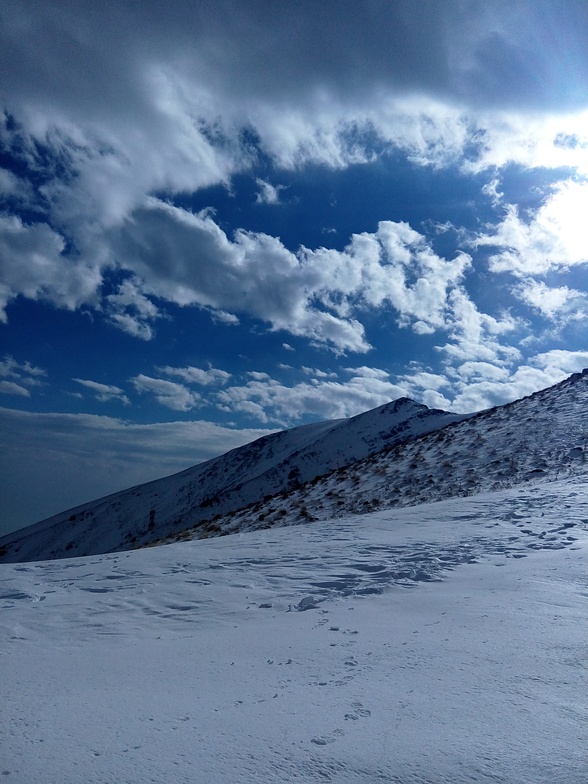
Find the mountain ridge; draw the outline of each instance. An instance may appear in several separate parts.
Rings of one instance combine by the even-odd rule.
[[[277,494],[294,488],[338,468],[342,468],[379,451],[386,446],[408,440],[425,432],[439,429],[469,416],[432,409],[405,397],[352,417],[304,425],[267,436],[176,474],[133,487],[67,510],[0,539],[0,562],[39,560],[114,552],[148,544],[179,533],[212,517],[233,512]]]
[[[424,433],[408,441],[391,446],[344,469],[338,469],[302,487],[214,520],[207,526],[184,532],[181,539],[195,538],[344,517],[382,509],[416,505],[489,491],[506,489],[538,480],[551,481],[570,476],[588,476],[588,368],[549,388],[535,392],[518,400],[480,412],[448,425],[437,432]]]

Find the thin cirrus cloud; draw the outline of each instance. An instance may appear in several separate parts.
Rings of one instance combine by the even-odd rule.
[[[123,389],[114,385],[109,385],[85,379],[75,378],[74,381],[92,392],[98,401],[106,402],[117,400],[129,406],[130,402]]]
[[[5,356],[3,360],[0,360],[0,393],[30,398],[31,394],[31,389],[42,386],[45,382],[42,380],[48,375],[44,369],[34,366],[30,362],[20,363],[10,356]]]

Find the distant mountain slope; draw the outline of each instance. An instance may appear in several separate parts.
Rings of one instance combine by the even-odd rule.
[[[208,528],[200,527],[182,537],[197,537],[329,519],[388,508],[412,505],[506,488],[536,480],[549,481],[575,475],[588,477],[588,369],[554,386],[512,403],[488,410],[442,429],[393,446],[311,483],[232,514],[217,518]]]
[[[0,539],[0,562],[15,562],[98,554],[137,547],[177,533],[219,515],[224,515],[285,491],[380,451],[384,448],[462,420],[464,416],[431,409],[405,398],[396,401],[351,418],[306,425],[265,437],[175,475],[137,486],[61,513]]]

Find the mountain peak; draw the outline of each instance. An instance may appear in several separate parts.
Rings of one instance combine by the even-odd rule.
[[[58,514],[0,540],[0,561],[35,560],[112,552],[148,544],[158,539],[180,533],[187,528],[260,502],[278,493],[285,493],[321,476],[345,467],[393,445],[462,419],[460,415],[432,410],[407,398],[402,398],[350,418],[309,424],[267,436],[175,475],[129,489]]]
[[[175,475],[132,488],[62,513],[0,539],[0,561],[42,560],[119,551],[179,537],[198,537],[345,515],[504,488],[529,481],[587,473],[588,435],[584,424],[588,405],[588,371],[584,370],[550,388],[511,403],[471,415],[459,415],[437,410],[403,397],[354,417],[306,425],[270,435]]]

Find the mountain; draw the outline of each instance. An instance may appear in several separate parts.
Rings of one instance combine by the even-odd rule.
[[[0,657],[2,661],[3,777],[14,784],[75,784],[89,782],[246,784],[403,782],[410,784],[586,784],[586,614],[588,551],[588,372],[527,398],[444,426],[434,432],[414,434],[438,417],[404,400],[358,418],[297,429],[271,441],[283,459],[282,472],[291,471],[287,447],[307,441],[306,461],[293,455],[302,477],[341,438],[344,455],[377,447],[376,431],[392,445],[350,465],[214,522],[220,533],[281,524],[281,528],[66,560],[0,564]],[[244,478],[282,463],[265,442],[232,463]],[[396,408],[398,433],[387,440],[375,422],[391,419]],[[177,476],[161,481],[172,502]],[[192,537],[211,534],[207,523],[182,535]],[[303,526],[285,526],[324,514],[333,517]],[[352,450],[348,439],[353,431],[359,440]],[[430,503],[419,502],[445,495],[454,496]],[[124,502],[133,511],[133,491]]]
[[[23,562],[115,552],[141,546],[181,533],[189,527],[199,526],[210,536],[212,518],[234,512],[284,492],[391,447],[462,420],[464,416],[428,408],[407,398],[400,399],[352,418],[310,424],[270,435],[174,475],[137,486],[63,512],[0,539],[0,562]]]
[[[390,445],[381,451],[293,490],[216,519],[212,524],[215,535],[336,518],[400,506],[410,506],[488,491],[496,491],[539,480],[548,481],[574,476],[588,476],[588,369],[556,385],[514,402],[484,411],[434,431]],[[211,534],[208,528],[197,527],[184,533],[181,538],[199,538]]]

